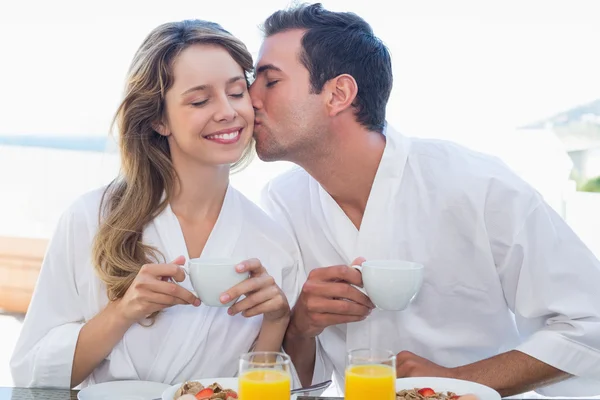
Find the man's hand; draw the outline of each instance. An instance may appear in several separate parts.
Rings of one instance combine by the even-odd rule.
[[[482,384],[499,392],[502,397],[512,396],[562,381],[571,377],[571,375],[519,351],[513,350],[474,363],[452,368],[442,367],[428,360],[406,351],[400,352],[397,356],[397,377],[444,377],[465,380]]]
[[[397,354],[396,359],[396,369],[398,378],[409,377],[435,377],[458,378],[454,369],[442,367],[426,359],[407,351],[404,351]]]
[[[353,286],[362,287],[362,274],[355,269],[345,265],[338,265],[315,269],[311,271],[293,310],[289,328],[296,335],[304,337],[314,337],[318,335],[328,326],[364,320],[375,307],[368,297]],[[364,260],[360,258],[354,261],[353,265],[359,264]]]

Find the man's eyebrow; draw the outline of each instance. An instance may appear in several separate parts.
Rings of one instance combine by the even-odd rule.
[[[282,72],[282,70],[278,67],[272,64],[264,64],[266,65],[262,65],[257,68],[255,74],[258,75],[265,72],[270,70],[273,71]]]

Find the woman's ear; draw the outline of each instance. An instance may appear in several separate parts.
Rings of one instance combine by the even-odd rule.
[[[164,123],[159,121],[160,122],[156,122],[152,123],[152,128],[158,133],[163,136],[167,137],[171,135],[171,133],[169,129]]]

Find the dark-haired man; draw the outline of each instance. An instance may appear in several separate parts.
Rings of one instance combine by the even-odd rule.
[[[296,237],[307,277],[293,313],[284,344],[305,386],[334,374],[338,382],[343,383],[346,352],[353,348],[375,347],[393,350],[397,355],[397,376],[439,376],[465,379],[488,385],[506,396],[533,390],[549,395],[586,396],[600,394],[600,296],[596,290],[600,277],[600,263],[539,194],[498,160],[443,141],[410,139],[386,125],[385,110],[392,87],[391,55],[366,21],[354,14],[327,11],[318,3],[275,12],[264,22],[265,37],[256,67],[256,78],[250,90],[256,114],[255,133],[258,155],[264,161],[287,160],[300,166],[272,181],[265,190],[265,207]],[[392,312],[375,309],[368,298],[351,285],[362,285],[360,272],[347,267],[362,260],[356,258],[411,260],[425,265],[425,280],[416,300],[404,311]]]

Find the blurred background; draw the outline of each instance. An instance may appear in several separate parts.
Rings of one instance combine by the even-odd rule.
[[[367,20],[392,52],[395,84],[388,109],[388,122],[407,135],[451,140],[480,151],[500,157],[535,187],[600,257],[600,54],[598,50],[600,2],[592,0],[446,1],[323,0],[323,4],[332,10],[356,12]],[[109,182],[119,171],[114,139],[109,134],[110,123],[121,96],[126,70],[136,49],[151,29],[164,22],[192,18],[214,20],[243,40],[256,57],[262,39],[258,26],[271,12],[291,4],[284,0],[159,1],[155,0],[93,1],[25,0],[0,4],[0,233],[0,386],[12,386],[8,362],[33,290],[46,245],[60,214],[78,195]],[[287,163],[263,163],[256,159],[250,167],[232,178],[233,184],[255,202],[264,183],[289,167]]]

